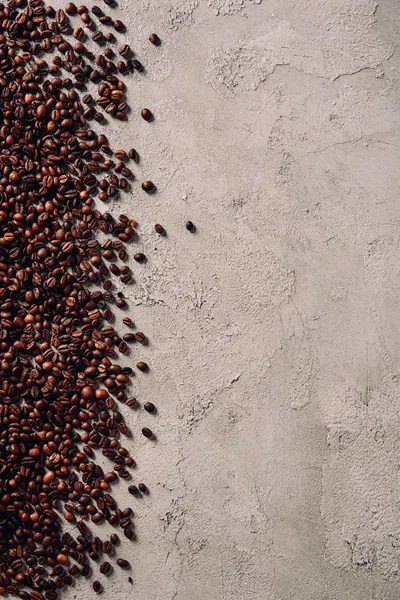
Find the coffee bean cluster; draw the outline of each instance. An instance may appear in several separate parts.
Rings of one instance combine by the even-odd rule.
[[[103,521],[120,528],[126,539],[135,539],[132,508],[119,508],[110,491],[120,479],[130,480],[135,461],[119,439],[129,433],[118,403],[137,408],[137,400],[127,392],[134,369],[117,364],[118,355],[128,353],[128,344],[146,342],[143,332],[119,334],[112,324],[112,304],[123,310],[127,304],[122,292],[114,288],[117,277],[120,290],[132,281],[131,269],[123,263],[127,257],[126,245],[136,241],[135,220],[123,215],[116,217],[95,207],[128,189],[135,179],[128,161],[138,161],[136,149],[111,151],[106,135],[96,133],[87,123],[92,119],[101,124],[104,114],[123,120],[126,116],[125,84],[119,76],[144,70],[126,44],[120,47],[117,63],[111,47],[94,56],[83,43],[90,33],[93,42],[102,45],[116,42],[113,32],[101,33],[96,22],[120,32],[126,27],[97,7],[88,8],[71,3],[57,11],[40,0],[9,0],[6,6],[0,2],[0,597],[9,594],[25,600],[55,600],[62,588],[91,573],[91,561],[101,561],[103,555],[112,555],[120,537],[115,533],[103,541],[90,528]],[[101,452],[111,464],[107,473],[95,460],[95,452]],[[88,82],[98,83],[98,99],[94,99],[85,87]],[[100,573],[106,576],[113,567],[108,560],[101,562]],[[79,534],[74,537],[65,530],[65,522],[74,524]],[[150,369],[144,361],[137,361],[137,369],[145,373]],[[117,566],[126,570],[130,563],[118,557]],[[95,580],[93,590],[101,593],[104,584]],[[144,437],[155,438],[150,428],[142,428]],[[126,316],[122,324],[131,329],[135,324]],[[145,254],[135,253],[136,261],[146,262]],[[72,26],[70,18],[81,20],[81,26]],[[146,484],[139,484],[139,493],[147,493]],[[165,233],[161,225],[156,225],[156,232]],[[155,412],[150,403],[145,410]]]

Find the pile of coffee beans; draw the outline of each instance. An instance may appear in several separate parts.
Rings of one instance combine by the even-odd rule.
[[[70,3],[62,10],[55,10],[41,0],[11,0],[0,7],[0,596],[10,594],[25,600],[56,600],[59,591],[78,577],[89,577],[92,562],[112,553],[119,540],[117,533],[102,541],[91,529],[103,521],[120,528],[127,539],[135,539],[132,508],[119,508],[110,490],[121,479],[128,480],[135,461],[121,444],[121,439],[129,431],[117,404],[139,405],[127,392],[133,370],[117,363],[118,354],[128,353],[128,344],[146,341],[143,332],[119,334],[112,324],[112,303],[123,310],[127,305],[121,289],[133,280],[126,259],[126,244],[136,240],[135,221],[124,214],[116,217],[97,208],[130,187],[134,177],[128,161],[138,159],[136,149],[112,151],[105,135],[96,133],[87,123],[91,120],[101,123],[105,112],[110,118],[126,119],[125,85],[119,75],[144,71],[126,44],[120,47],[118,62],[110,46],[96,56],[83,44],[90,32],[93,42],[104,45],[116,42],[115,34],[98,31],[96,20],[120,33],[126,27],[97,7],[88,8]],[[102,453],[110,463],[108,473],[95,461],[95,451]],[[98,84],[98,99],[94,99],[85,87],[91,82]],[[108,561],[103,561],[99,573],[106,575],[112,568]],[[65,523],[75,524],[76,538],[66,531]],[[136,368],[147,373],[149,365],[139,360]],[[121,557],[115,563],[125,570],[130,564]],[[93,590],[101,593],[104,584],[95,580]],[[144,437],[155,437],[150,428],[142,428]],[[131,318],[125,317],[122,324],[132,328]],[[138,252],[135,259],[143,263],[146,257]],[[139,484],[140,493],[147,493],[146,484]],[[158,224],[155,230],[163,235],[164,229]]]

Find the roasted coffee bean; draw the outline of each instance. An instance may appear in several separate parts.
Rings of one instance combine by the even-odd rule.
[[[149,122],[151,122],[154,118],[154,117],[151,111],[147,108],[143,108],[141,111],[141,115],[143,119]]]
[[[193,233],[196,231],[196,227],[195,226],[191,221],[187,221],[185,226],[187,230]]]
[[[101,593],[102,591],[102,586],[100,582],[98,581],[94,581],[93,584],[93,589],[95,593]]]
[[[135,162],[139,162],[139,156],[136,150],[134,149],[130,149],[128,153],[129,158],[135,161]]]
[[[149,369],[147,363],[141,361],[136,364],[138,365],[136,365],[139,370],[143,372],[147,372]]]
[[[116,20],[115,22],[114,20],[114,29],[118,32],[124,32],[125,30],[126,29],[124,24],[120,20]]]
[[[161,41],[157,34],[153,33],[151,33],[149,37],[149,41],[153,44],[157,46],[161,44]]]
[[[155,405],[154,404],[150,402],[146,402],[144,405],[144,409],[148,412],[150,413],[154,413],[156,409]]]
[[[101,574],[109,574],[111,570],[111,564],[108,562],[102,562],[99,569]]]
[[[119,53],[122,57],[126,58],[130,55],[131,51],[130,46],[126,44],[123,44],[119,49]]]
[[[138,262],[144,262],[146,260],[146,256],[142,253],[137,253],[134,255],[134,259]]]
[[[161,224],[156,224],[154,227],[155,231],[159,234],[163,236],[167,235],[166,234],[166,232],[164,228]]]
[[[130,485],[128,488],[129,493],[136,496],[140,496],[140,492],[138,488],[134,485]]]
[[[139,487],[140,492],[142,492],[144,494],[148,493],[148,489],[146,485],[143,483],[139,483],[138,487]]]
[[[73,16],[77,14],[77,8],[75,4],[73,3],[68,3],[65,8],[65,11],[68,15]]]
[[[135,340],[140,343],[144,343],[146,339],[145,334],[141,332],[137,332],[135,335]]]
[[[154,191],[155,189],[154,183],[149,180],[145,180],[142,184],[142,188],[144,191],[149,193]]]
[[[142,429],[142,433],[146,438],[150,438],[153,437],[153,433],[149,428],[145,427],[143,428]]]
[[[117,565],[122,568],[125,569],[129,568],[130,566],[129,562],[127,560],[120,558],[118,559],[117,560]]]

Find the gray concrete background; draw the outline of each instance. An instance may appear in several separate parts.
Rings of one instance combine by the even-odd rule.
[[[132,111],[128,124],[113,123],[108,128],[114,147],[135,147],[141,156],[140,166],[133,168],[139,181],[149,177],[158,185],[158,195],[146,196],[137,182],[129,195],[111,207],[117,215],[123,211],[139,221],[140,246],[149,258],[147,265],[132,264],[137,284],[127,289],[134,323],[151,339],[148,348],[135,346],[125,365],[148,360],[152,372],[137,375],[133,392],[141,402],[151,400],[158,406],[158,415],[124,411],[134,436],[128,443],[138,463],[133,480],[146,482],[152,493],[141,501],[130,497],[121,483],[114,488],[122,507],[130,505],[136,511],[137,543],[126,542],[118,552],[132,561],[131,574],[116,568],[102,597],[106,600],[399,600],[400,548],[399,324],[399,53],[400,7],[396,0],[119,0],[119,9],[110,11],[128,24],[126,39],[146,66],[147,76],[132,75],[128,84]],[[64,598],[92,597],[91,582],[82,582]],[[145,424],[157,432],[157,443],[147,441],[138,433]],[[138,114],[144,105],[154,111],[156,121],[148,125]],[[165,226],[169,237],[159,238],[152,228],[157,221]],[[153,30],[163,39],[160,49],[146,39]],[[199,230],[191,236],[183,225],[190,218]]]

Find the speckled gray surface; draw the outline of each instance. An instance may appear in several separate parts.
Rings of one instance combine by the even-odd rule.
[[[131,499],[122,484],[114,488],[122,506],[131,505],[136,510],[137,543],[126,542],[118,552],[133,563],[130,575],[117,569],[107,582],[103,600],[136,598],[159,600],[398,600],[400,596],[400,406],[398,313],[400,308],[399,165],[399,53],[400,13],[397,0],[134,0],[121,0],[115,13],[128,24],[127,39],[147,67],[147,76],[133,76],[128,86],[132,111],[128,124],[114,123],[108,128],[115,147],[136,147],[142,158],[135,172],[139,181],[149,176],[160,190],[154,197],[143,194],[138,183],[114,211],[128,213],[139,221],[140,246],[150,258],[146,265],[132,265],[137,284],[127,289],[134,323],[149,336],[150,346],[134,350],[124,363],[148,360],[152,372],[136,377],[134,395],[157,404],[158,414],[124,412],[134,435],[128,442],[138,463],[134,481],[145,481],[152,493],[141,500]],[[63,596],[68,599],[93,596],[89,582],[82,582]],[[155,123],[145,123],[138,114],[143,105],[154,110]],[[154,444],[138,434],[143,425],[151,426],[158,438]],[[160,35],[163,44],[157,49],[146,40],[152,30]],[[160,239],[153,231],[155,221],[164,224],[169,236]],[[189,217],[199,229],[193,236],[183,226]]]

